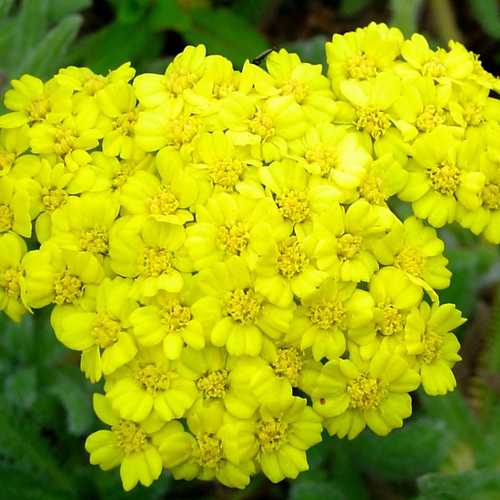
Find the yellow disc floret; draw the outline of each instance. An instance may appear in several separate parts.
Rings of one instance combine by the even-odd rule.
[[[261,421],[258,426],[257,437],[262,453],[265,453],[278,450],[286,443],[288,442],[288,424],[279,420],[274,420],[272,421]]]
[[[291,237],[279,243],[278,247],[279,255],[278,253],[277,266],[278,270],[284,277],[289,278],[301,273],[309,264],[309,260],[303,251],[300,243],[296,237]]]
[[[190,461],[203,467],[210,469],[217,469],[225,459],[225,456],[221,440],[216,436],[210,433],[207,433],[196,437],[196,441],[192,446]]]
[[[292,347],[288,348],[283,348],[278,350],[277,354],[272,366],[275,372],[278,376],[287,378],[292,386],[293,387],[297,387],[299,383],[299,374],[304,362],[304,356],[296,347]]]
[[[59,273],[57,273],[55,277],[54,288],[55,293],[54,302],[59,305],[67,303],[68,304],[75,304],[82,298],[84,291],[84,286],[80,278],[66,271]]]
[[[113,426],[112,431],[115,437],[117,445],[127,454],[138,453],[144,450],[147,446],[149,442],[149,439],[146,433],[141,428],[140,424],[134,422],[122,420],[119,424]]]
[[[366,375],[363,375],[359,378],[351,380],[347,389],[350,397],[349,404],[349,408],[354,409],[360,409],[364,411],[371,410],[377,408],[386,394],[386,391],[380,381]]]
[[[164,273],[168,273],[172,271],[176,260],[174,254],[162,249],[157,249],[146,246],[138,258],[138,264],[140,272],[148,276],[158,277]]]
[[[261,311],[262,299],[251,289],[239,289],[227,294],[223,301],[225,314],[232,317],[234,321],[243,324],[251,324],[257,319]]]
[[[283,216],[289,219],[294,223],[299,223],[304,221],[309,216],[310,210],[308,204],[308,199],[306,194],[302,192],[296,192],[285,188],[281,193],[277,195],[275,200],[278,207]]]
[[[196,384],[204,399],[218,398],[222,398],[225,396],[228,385],[228,374],[227,370],[214,370],[207,373],[197,380],[197,384]]]

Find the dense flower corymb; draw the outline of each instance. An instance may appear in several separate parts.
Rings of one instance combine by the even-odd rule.
[[[104,380],[104,394],[95,394],[94,410],[109,429],[95,432],[85,442],[92,463],[106,470],[119,466],[124,489],[150,485],[166,468],[177,479],[217,480],[228,487],[245,488],[258,471],[276,483],[308,469],[307,450],[320,441],[322,432],[352,439],[367,427],[380,436],[402,426],[413,410],[411,394],[420,384],[429,395],[445,394],[457,385],[451,368],[460,359],[458,339],[451,332],[465,321],[453,304],[439,304],[438,291],[449,287],[451,275],[437,228],[455,221],[494,244],[500,243],[500,106],[490,93],[500,82],[481,68],[480,60],[458,43],[433,51],[419,34],[406,41],[399,29],[373,24],[334,38],[326,45],[328,73],[283,49],[267,55],[267,70],[247,61],[240,72],[223,56],[207,55],[205,46],[188,47],[160,74],[139,75],[127,63],[103,77],[86,68],[66,67],[46,83],[27,74],[14,81],[4,100],[9,112],[0,118],[0,309],[16,322],[33,309],[55,304],[50,320],[59,341],[81,355],[81,369],[92,383]],[[410,204],[414,214],[401,221],[394,210],[394,197]]]

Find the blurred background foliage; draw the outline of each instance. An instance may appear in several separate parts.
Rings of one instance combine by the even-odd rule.
[[[122,490],[117,469],[108,473],[89,465],[84,446],[85,436],[100,427],[91,409],[92,388],[79,371],[79,358],[56,341],[48,320],[51,311],[38,312],[17,325],[0,315],[0,500],[116,500],[205,499],[376,500],[491,500],[500,499],[500,249],[483,242],[456,226],[440,230],[454,276],[451,287],[440,294],[442,302],[455,302],[469,319],[459,332],[464,361],[456,365],[457,391],[444,397],[429,397],[419,392],[414,399],[414,414],[403,427],[382,439],[366,431],[353,442],[328,437],[309,452],[310,470],[291,482],[274,485],[259,475],[245,491],[232,491],[220,485],[198,482],[175,482],[165,473],[149,490],[140,486],[126,495]],[[0,0],[0,91],[3,95],[11,80],[26,72],[47,79],[64,65],[83,65],[103,74],[129,60],[141,72],[160,72],[188,44],[204,43],[211,54],[219,53],[229,58],[237,68],[269,47],[285,47],[300,54],[305,61],[325,64],[324,43],[335,33],[343,33],[374,21],[396,25],[408,36],[416,30],[425,34],[434,46],[445,46],[449,37],[461,41],[480,56],[486,69],[498,75],[500,68],[500,3],[496,0],[314,0],[306,2],[287,0]],[[395,207],[404,216],[408,207]]]

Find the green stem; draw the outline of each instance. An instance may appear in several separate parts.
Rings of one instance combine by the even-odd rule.
[[[450,0],[429,0],[429,8],[431,12],[431,17],[435,23],[437,28],[440,40],[443,44],[447,44],[449,40],[454,40],[459,42],[463,42],[464,38],[457,23],[453,6]]]

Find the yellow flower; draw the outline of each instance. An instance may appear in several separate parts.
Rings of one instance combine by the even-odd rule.
[[[131,278],[136,278],[134,282],[133,293],[135,297],[154,297],[160,289],[173,293],[179,293],[182,289],[185,281],[180,271],[191,271],[190,265],[179,251],[185,241],[185,231],[183,227],[166,223],[160,223],[150,218],[144,224],[140,234],[125,224],[110,237],[109,252],[111,259],[111,269],[120,276]]]
[[[365,172],[364,168],[373,161],[368,151],[360,145],[356,134],[346,132],[344,127],[338,126],[325,122],[320,122],[306,131],[303,144],[293,150],[297,156],[293,156],[305,169],[313,175],[309,182],[312,187],[318,184],[330,184],[338,191],[335,195],[331,193],[332,201],[347,202],[351,201],[354,196],[354,190],[359,186],[360,178]]]
[[[55,243],[61,248],[78,251],[87,252],[92,255],[109,275],[109,266],[108,243],[110,230],[114,223],[119,211],[119,205],[115,199],[97,195],[88,194],[80,197],[70,196],[64,205],[53,212],[51,219],[51,241]]]
[[[338,197],[338,189],[326,183],[309,186],[311,175],[307,172],[302,164],[290,159],[285,159],[280,162],[274,162],[268,167],[262,167],[259,171],[259,176],[268,193],[273,197],[274,203],[283,217],[293,225],[295,234],[301,242],[307,235],[312,233],[312,219],[327,210]]]
[[[413,212],[418,217],[427,219],[432,226],[441,227],[454,221],[456,216],[457,205],[461,204],[466,210],[475,211],[480,207],[481,201],[478,195],[486,180],[483,173],[472,170],[479,156],[480,145],[470,140],[458,142],[453,136],[448,127],[440,126],[424,136],[418,138],[414,143],[412,148],[414,160],[410,161],[407,166],[409,173],[407,186],[397,195],[401,200],[412,203]]]
[[[51,322],[57,337],[68,348],[82,352],[81,363],[81,368],[85,375],[93,383],[98,382],[103,375],[110,375],[118,368],[129,362],[137,354],[137,348],[132,333],[129,317],[132,311],[138,307],[136,303],[128,298],[132,284],[131,280],[125,280],[119,277],[112,280],[107,278],[103,281],[96,292],[95,307],[85,310],[80,307],[72,305],[57,306],[52,313]]]
[[[334,34],[331,42],[326,43],[326,52],[328,67],[328,76],[332,81],[333,89],[338,93],[341,82],[345,80],[368,80],[385,71],[389,70],[398,56],[404,40],[403,34],[396,28],[389,28],[384,24],[377,24],[372,22],[368,27],[344,34],[345,35]]]
[[[193,88],[202,76],[204,72],[206,57],[205,59],[206,50],[204,45],[200,45],[196,47],[187,46],[182,53],[176,56],[174,60],[166,69],[165,75],[149,74],[140,75],[134,79],[134,84],[136,95],[142,105],[146,108],[156,108],[168,100],[177,99],[182,100],[185,91]]]
[[[31,237],[32,230],[31,215],[30,210],[32,207],[30,194],[27,189],[22,189],[23,186],[21,181],[14,181],[11,177],[4,176],[0,178],[0,234],[11,231],[27,238]],[[21,189],[15,189],[18,185]]]
[[[139,160],[143,158],[145,154],[142,150],[136,148],[136,144],[134,138],[134,130],[139,110],[136,106],[136,100],[133,87],[122,81],[116,83],[112,83],[96,93],[96,98],[101,110],[105,116],[109,117],[112,121],[112,126],[110,131],[106,131],[102,143],[102,149],[105,155],[110,156],[119,156],[125,159],[129,159],[133,158]]]
[[[201,351],[195,351],[189,347],[183,350],[177,369],[178,373],[185,377],[195,381],[198,391],[198,398],[188,414],[195,414],[201,407],[210,405],[216,402],[222,403],[227,411],[233,416],[240,419],[250,419],[259,405],[259,401],[253,393],[251,386],[251,380],[256,371],[253,361],[264,361],[259,357],[251,357],[244,356],[240,358],[228,355],[226,348],[207,346]],[[250,363],[245,362],[250,359]]]
[[[346,212],[340,204],[334,204],[320,216],[314,227],[314,232],[318,242],[315,248],[315,255],[319,269],[327,272],[332,276],[343,281],[351,281],[356,282],[363,281],[368,282],[373,274],[379,267],[377,261],[372,253],[373,243],[383,235],[384,230],[375,211],[366,200],[361,199],[350,205]]]
[[[205,296],[195,303],[192,308],[194,317],[202,322],[207,321],[210,325],[210,339],[213,345],[220,347],[225,346],[230,355],[240,356],[246,354],[252,356],[259,355],[265,343],[269,343],[270,339],[277,340],[288,331],[290,322],[293,316],[293,306],[291,302],[285,305],[275,305],[268,300],[259,292],[255,283],[255,277],[249,270],[243,259],[237,256],[233,256],[227,262],[215,264],[212,268],[202,271],[198,276],[198,283]]]
[[[179,359],[185,344],[199,351],[205,347],[205,340],[202,325],[193,316],[191,308],[201,294],[195,280],[190,275],[186,275],[184,288],[177,294],[169,293],[159,290],[157,295],[144,307],[136,309],[129,318],[134,329],[134,335],[138,343],[144,346],[154,346],[162,343],[165,356],[172,360]]]
[[[164,421],[182,418],[188,409],[193,405],[198,393],[195,383],[177,372],[175,361],[168,360],[165,356],[161,346],[153,347],[140,347],[134,357],[126,364],[118,368],[111,376],[107,377],[105,386],[106,396],[112,406],[119,414],[121,418],[128,419],[138,423],[150,418],[159,417]]]
[[[274,484],[286,478],[296,478],[300,472],[308,470],[309,466],[307,461],[306,450],[320,442],[322,429],[321,419],[306,403],[306,399],[290,396],[277,399],[272,399],[263,403],[260,409],[259,418],[254,425],[255,440],[258,446],[257,457],[263,472]]]
[[[290,54],[284,48],[278,52],[272,51],[266,58],[266,65],[269,73],[274,80],[274,84],[281,91],[281,95],[291,95],[298,104],[302,107],[309,122],[314,123],[331,121],[337,112],[338,108],[334,100],[334,95],[330,88],[330,81],[322,73],[321,65],[314,65],[302,62],[297,54]]]
[[[458,340],[450,331],[458,327],[466,321],[453,304],[440,305],[437,301],[431,306],[423,301],[418,309],[414,308],[408,317],[405,330],[405,343],[408,354],[415,357],[414,369],[421,374],[423,388],[429,395],[442,395],[456,387],[456,381],[451,369],[457,361],[463,359],[457,354],[460,347]]]
[[[242,257],[249,268],[254,269],[257,259],[264,249],[268,247],[273,238],[285,238],[291,231],[290,224],[286,223],[271,199],[266,198],[256,201],[246,199],[240,195],[232,195],[225,193],[221,193],[210,197],[205,206],[198,204],[196,212],[196,222],[187,228],[185,246],[197,270],[209,268],[216,262],[225,261],[235,255]]]
[[[413,216],[406,219],[403,224],[395,224],[391,232],[385,236],[375,244],[374,253],[381,264],[394,266],[405,271],[412,282],[420,286],[430,294],[433,299],[437,297],[433,289],[444,289],[449,286],[451,273],[446,267],[448,260],[442,255],[444,248],[444,242],[438,238],[436,230],[425,226],[421,220]]]
[[[402,133],[405,141],[411,142],[420,134],[431,132],[438,126],[445,124],[450,124],[450,113],[445,109],[450,101],[452,87],[450,83],[442,84],[435,84],[434,80],[429,76],[418,76],[416,78],[404,83],[402,93],[398,100],[394,104],[393,108],[397,118],[394,123]]]
[[[228,135],[234,139],[235,145],[240,146],[250,145],[252,158],[268,162],[281,159],[287,153],[290,142],[303,136],[307,128],[307,121],[303,110],[290,95],[272,97],[268,99],[255,102],[250,97],[236,91],[225,99],[220,114],[220,118],[224,126],[229,130]]]
[[[257,169],[261,166],[261,162],[250,158],[248,148],[242,147],[235,147],[234,142],[227,133],[217,130],[212,133],[204,133],[200,135],[193,155],[195,164],[190,168],[196,179],[203,195],[203,201],[214,193],[225,192],[238,192],[249,198],[255,198],[264,196],[261,184],[258,179]]]
[[[28,138],[29,127],[25,125],[20,127],[0,130],[0,177],[7,175],[15,179],[24,178],[31,178],[38,174],[40,167],[40,160],[37,156],[29,154],[23,154],[29,149],[29,136]]]
[[[178,431],[167,436],[160,448],[164,466],[170,471],[175,479],[191,480],[195,478],[207,481],[215,478],[225,486],[242,489],[250,483],[250,477],[255,471],[255,465],[249,460],[244,458],[245,445],[240,447],[237,431],[237,426],[226,422],[224,411],[220,404],[213,404],[207,407],[202,407],[194,414],[187,418],[188,433],[179,426]]]
[[[74,91],[69,87],[59,85],[54,78],[43,84],[41,80],[30,75],[24,75],[18,80],[12,80],[11,82],[13,89],[6,92],[4,104],[8,109],[14,111],[0,117],[0,128],[14,128],[19,127],[28,123],[36,123],[46,121],[53,124],[62,122],[67,117],[71,114],[72,108],[71,96]]]
[[[182,225],[189,221],[193,220],[193,214],[188,210],[195,203],[198,193],[198,187],[196,183],[182,168],[179,164],[179,158],[172,149],[164,148],[156,157],[156,165],[160,176],[141,169],[132,174],[123,186],[121,192],[120,203],[130,214],[147,215],[157,221],[171,224]]]
[[[452,45],[450,51],[440,48],[435,51],[431,50],[427,41],[421,34],[413,34],[410,40],[406,40],[403,44],[401,51],[403,58],[408,62],[396,65],[395,72],[405,78],[413,78],[417,75],[429,76],[435,79],[440,83],[446,83],[450,81],[462,80],[470,77],[474,68],[474,58],[472,53],[461,50],[459,47]]]
[[[85,448],[90,454],[90,464],[98,465],[105,471],[120,466],[120,474],[124,490],[130,492],[139,482],[145,486],[150,486],[160,475],[162,471],[162,461],[158,450],[159,444],[165,437],[174,432],[182,425],[177,422],[165,424],[161,421],[137,423],[120,419],[116,412],[112,410],[104,396],[100,394],[94,394],[93,402],[95,412],[102,421],[111,427],[111,430],[101,430],[93,433],[86,439]]]
[[[308,236],[301,243],[296,236],[290,236],[282,239],[272,241],[270,246],[257,260],[255,270],[256,275],[255,288],[257,292],[262,294],[273,304],[279,307],[288,308],[293,302],[294,296],[301,298],[311,293],[323,283],[329,275],[325,272],[320,270],[315,266],[314,253],[315,242],[313,236]]]
[[[68,116],[62,123],[55,125],[44,123],[34,125],[29,132],[30,140],[30,146],[33,152],[50,159],[53,163],[64,162],[69,170],[73,172],[86,165],[90,162],[91,158],[87,150],[95,149],[99,144],[99,140],[103,135],[102,131],[96,128],[96,123],[91,113],[83,112],[75,116]]]
[[[27,246],[23,239],[17,235],[12,233],[8,233],[0,236],[0,311],[4,311],[13,321],[20,322],[22,317],[28,310],[26,295],[25,266],[22,261],[27,252]]]
[[[368,292],[356,288],[356,283],[338,283],[334,280],[330,279],[320,286],[318,290],[302,299],[302,307],[298,307],[293,321],[290,328],[290,333],[285,339],[291,342],[297,343],[303,351],[312,347],[312,356],[317,361],[321,361],[324,357],[330,360],[339,358],[346,351],[346,336],[360,342],[373,331],[374,300]]]
[[[312,396],[314,409],[325,418],[323,424],[331,436],[336,435],[341,438],[346,436],[350,439],[355,438],[367,425],[375,433],[382,436],[387,435],[392,429],[402,427],[404,418],[411,416],[411,398],[408,392],[415,390],[420,384],[420,377],[417,372],[411,369],[403,358],[392,354],[385,350],[379,350],[368,363],[358,367],[354,361],[343,359],[330,361],[323,367]]]

